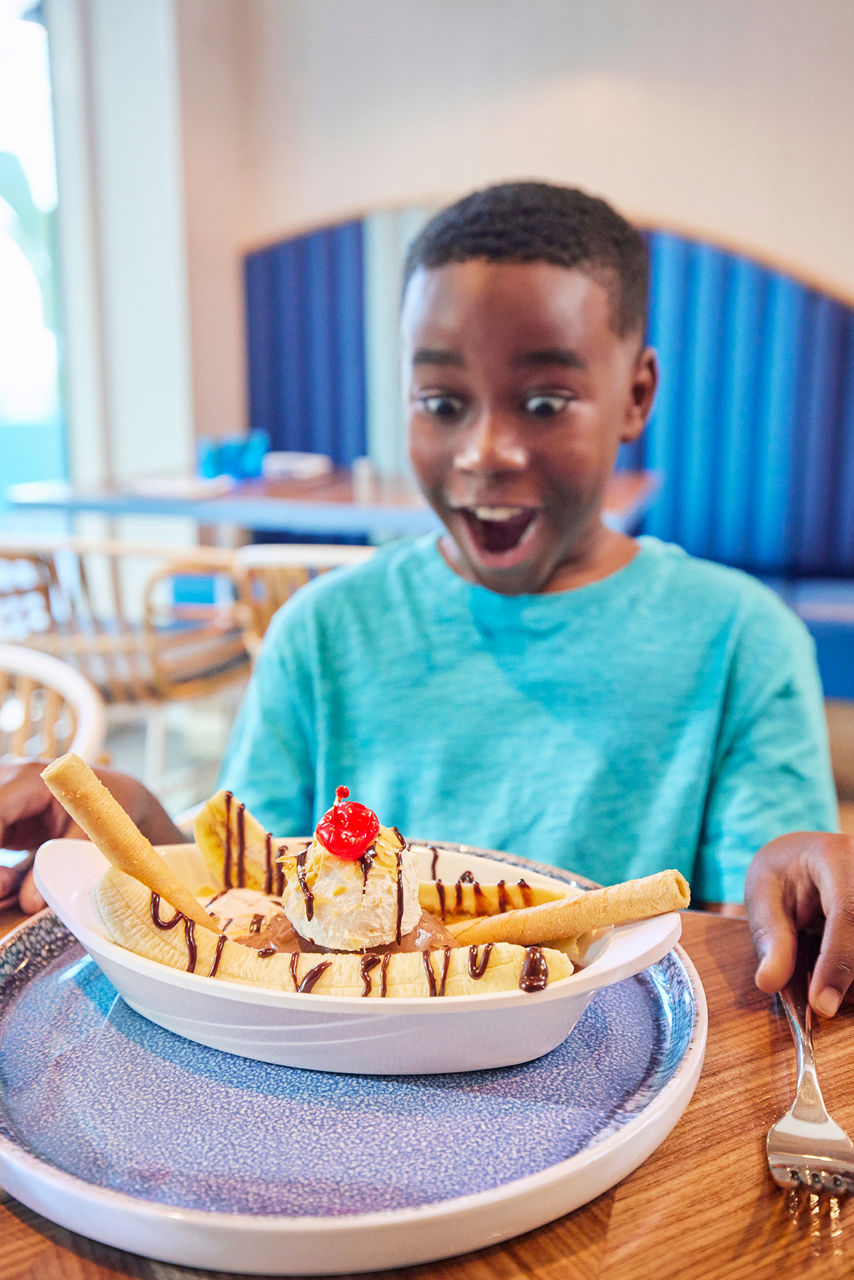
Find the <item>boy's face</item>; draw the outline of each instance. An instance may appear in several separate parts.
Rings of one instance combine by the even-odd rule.
[[[477,259],[416,272],[407,286],[402,313],[403,371],[411,461],[421,488],[454,540],[442,542],[446,554],[461,575],[503,594],[555,591],[610,571],[605,550],[612,536],[601,523],[602,498],[620,443],[639,436],[652,403],[656,381],[655,353],[641,347],[637,335],[621,339],[611,328],[606,289],[581,271],[545,263],[493,263]]]

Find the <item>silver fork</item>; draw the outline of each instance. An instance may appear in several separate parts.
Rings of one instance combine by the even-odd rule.
[[[812,1011],[807,998],[814,945],[811,940],[801,939],[795,975],[780,996],[797,1050],[797,1086],[795,1099],[789,1111],[772,1126],[767,1135],[766,1150],[771,1175],[780,1186],[803,1186],[815,1192],[828,1191],[837,1195],[854,1191],[854,1143],[827,1113],[818,1082],[811,1035]]]

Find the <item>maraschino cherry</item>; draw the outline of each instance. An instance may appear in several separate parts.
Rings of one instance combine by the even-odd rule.
[[[323,817],[317,825],[316,834],[327,850],[336,857],[349,861],[356,861],[366,852],[376,839],[379,831],[379,821],[375,813],[359,802],[347,801],[349,787],[339,785],[336,789],[336,798],[333,806]]]

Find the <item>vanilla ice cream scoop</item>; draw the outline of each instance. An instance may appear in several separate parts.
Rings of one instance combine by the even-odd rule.
[[[286,879],[281,905],[299,935],[319,946],[338,951],[360,951],[397,942],[416,927],[421,915],[416,858],[396,829],[381,826],[374,813],[361,804],[347,801],[348,788],[338,787],[335,804],[317,826],[312,842],[302,853],[282,856],[281,862]]]

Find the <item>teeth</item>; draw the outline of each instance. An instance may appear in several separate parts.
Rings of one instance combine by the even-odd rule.
[[[472,508],[473,514],[479,519],[485,521],[505,521],[516,517],[526,509],[522,507],[505,507],[477,506]]]

